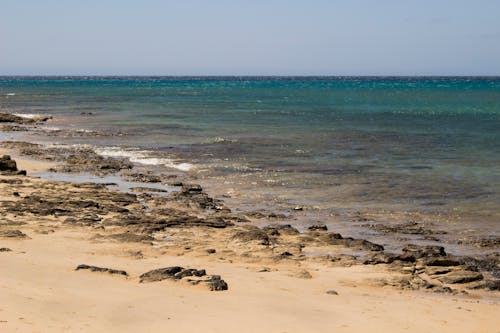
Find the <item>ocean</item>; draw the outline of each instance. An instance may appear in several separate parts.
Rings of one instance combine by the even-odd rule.
[[[177,169],[194,175],[217,195],[225,195],[227,201],[239,209],[263,209],[295,213],[292,222],[301,223],[320,221],[352,233],[371,234],[364,223],[421,221],[448,233],[443,240],[456,245],[465,237],[500,236],[500,78],[496,77],[0,77],[0,111],[24,114],[50,114],[55,118],[47,124],[45,132],[32,140],[92,145],[104,155],[130,157],[137,162],[162,168]],[[84,133],[94,131],[110,135],[51,135],[51,130],[62,128]]]

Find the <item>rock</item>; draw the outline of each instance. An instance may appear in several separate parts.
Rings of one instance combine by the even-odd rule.
[[[479,270],[486,271],[492,274],[495,278],[500,278],[500,253],[496,252],[498,253],[493,253],[476,257],[460,257],[459,259],[460,263],[466,267],[470,270]]]
[[[182,186],[182,193],[187,194],[192,194],[201,193],[203,190],[201,186],[202,185],[194,184],[188,184]]]
[[[192,269],[185,269],[179,266],[174,266],[152,270],[141,275],[140,278],[140,282],[150,282],[161,281],[167,279],[171,279],[176,280],[184,278],[184,277],[193,276],[201,277],[207,275],[204,269],[200,270]]]
[[[327,293],[325,294],[332,295],[339,295],[337,291],[333,290],[329,290],[325,292]]]
[[[498,279],[496,280],[491,280],[487,281],[484,283],[483,288],[486,289],[494,291],[500,291],[500,280]]]
[[[262,230],[268,233],[273,236],[286,235],[295,235],[300,233],[297,229],[288,224],[284,225],[270,225],[263,228]]]
[[[445,234],[447,233],[444,231],[427,229],[423,227],[418,223],[414,221],[406,223],[388,225],[382,224],[365,224],[361,226],[366,227],[382,233],[396,233],[405,234],[422,235]]]
[[[211,291],[221,291],[228,290],[228,284],[218,275],[213,275],[210,279],[202,281],[205,283],[207,283]]]
[[[161,281],[165,279],[173,279],[174,275],[182,271],[183,269],[182,267],[178,266],[171,266],[173,267],[169,267],[152,270],[145,273],[140,276],[140,282],[150,282]]]
[[[12,158],[8,155],[2,155],[4,156],[0,157],[0,171],[11,171],[13,172],[18,171],[16,161],[11,159]]]
[[[125,175],[124,176],[125,179],[129,181],[144,183],[160,183],[162,179],[158,176],[153,174],[147,173],[135,172],[137,173],[129,173]]]
[[[324,224],[315,224],[308,227],[308,230],[315,231],[327,231],[328,229],[326,225]]]
[[[134,187],[129,189],[133,192],[140,193],[168,193],[168,191],[163,189],[149,187],[145,187],[139,186],[141,187]]]
[[[447,274],[437,277],[438,280],[444,283],[453,284],[459,284],[471,282],[481,280],[483,279],[483,275],[481,273],[462,270],[456,270],[458,271],[453,271]]]
[[[240,231],[233,235],[232,239],[247,243],[250,242],[256,242],[260,245],[269,246],[270,244],[270,239],[266,232],[265,232],[257,227],[253,227],[248,230],[242,231]]]
[[[169,267],[157,269],[145,273],[140,276],[140,282],[152,282],[166,280],[164,279],[180,280],[187,277],[205,277],[207,272],[203,269],[200,270],[196,269],[186,269],[179,266],[172,266],[174,267]],[[218,291],[227,290],[228,286],[226,282],[218,275],[213,275],[203,279],[186,279],[186,281],[194,285],[202,283],[206,284],[212,291]]]
[[[5,231],[0,231],[0,237],[11,238],[27,238],[27,235],[19,230],[7,230]]]
[[[4,247],[0,248],[0,252],[8,252],[13,251],[9,248]]]
[[[425,246],[409,244],[402,249],[403,253],[402,258],[406,257],[410,257],[416,259],[422,258],[433,257],[446,256],[445,252],[444,247],[440,246]]]
[[[475,239],[462,239],[457,242],[458,244],[463,245],[472,245],[478,247],[484,248],[485,247],[490,247],[494,248],[496,247],[500,247],[500,237],[496,236],[490,236],[490,237]]]
[[[383,251],[384,249],[383,245],[376,244],[366,240],[362,239],[356,239],[349,237],[345,238],[341,235],[337,233],[333,233],[324,233],[318,234],[318,238],[323,241],[330,245],[339,245],[360,250],[373,251]]]
[[[366,255],[363,262],[364,265],[390,264],[395,261],[395,256],[382,252],[378,253]]]
[[[77,267],[75,270],[83,270],[81,269],[89,270],[92,272],[105,272],[105,273],[121,275],[128,276],[128,273],[125,271],[121,270],[117,270],[108,268],[104,268],[100,267],[82,264],[78,266]]]
[[[0,121],[1,123],[6,122],[21,124],[33,123],[34,121],[33,119],[27,118],[22,117],[11,114],[5,113],[0,113]]]
[[[456,266],[460,265],[460,262],[457,260],[451,258],[443,257],[445,258],[438,257],[436,258],[428,258],[424,261],[425,265],[430,266]]]
[[[440,275],[445,274],[451,272],[451,269],[447,267],[433,266],[435,267],[427,267],[425,270],[428,275]]]
[[[212,254],[216,253],[216,250],[214,249],[207,249],[206,252],[210,254]]]
[[[351,248],[355,248],[360,250],[377,251],[383,251],[384,247],[383,246],[363,239],[358,239],[346,238],[343,240],[345,243],[344,245]]]

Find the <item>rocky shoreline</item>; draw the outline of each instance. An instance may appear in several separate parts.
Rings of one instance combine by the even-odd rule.
[[[311,273],[301,268],[309,262],[329,267],[363,265],[383,265],[394,277],[383,283],[398,288],[460,294],[474,293],[479,289],[491,291],[500,291],[500,252],[474,257],[449,255],[443,246],[407,244],[400,253],[384,252],[384,246],[362,239],[347,237],[328,229],[325,225],[315,224],[303,233],[291,225],[280,223],[280,215],[267,212],[232,212],[222,199],[213,198],[188,175],[171,172],[156,174],[135,165],[125,158],[104,157],[89,148],[61,147],[48,147],[26,142],[1,142],[0,146],[23,157],[56,163],[49,171],[57,173],[89,173],[101,176],[118,174],[127,180],[143,184],[128,192],[114,190],[113,185],[87,182],[58,182],[32,177],[17,169],[16,162],[7,155],[0,159],[0,191],[5,194],[0,203],[0,212],[3,217],[0,224],[0,247],[2,239],[17,239],[28,242],[32,233],[51,233],[63,228],[84,228],[95,242],[112,242],[135,243],[148,246],[154,251],[163,255],[192,255],[217,256],[221,261],[258,262],[265,266],[273,266],[285,262],[299,269],[301,278],[311,278]],[[191,284],[204,284],[211,290],[227,290],[232,281],[224,281],[217,275],[207,276],[204,270],[177,266],[162,268],[151,268],[153,273],[149,272],[138,277],[139,281],[181,280]],[[415,234],[431,237],[440,232],[427,229],[417,223],[404,223],[393,225],[365,225],[382,233]],[[26,125],[26,119],[9,115],[0,115],[0,121],[13,126],[19,124]],[[97,267],[87,263],[79,269],[90,269],[94,271],[125,272],[121,266],[111,269]],[[498,247],[497,240],[479,240],[479,246]],[[154,183],[168,185],[172,190],[161,190],[147,186]],[[45,117],[35,121],[47,121]]]

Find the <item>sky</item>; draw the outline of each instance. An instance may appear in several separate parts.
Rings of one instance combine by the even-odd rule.
[[[0,75],[500,75],[500,0],[185,0],[0,0]]]

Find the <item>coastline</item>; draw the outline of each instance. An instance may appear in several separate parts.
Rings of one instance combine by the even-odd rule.
[[[143,189],[128,195],[110,188],[84,183],[62,183],[29,176],[58,166],[60,171],[86,171],[98,169],[107,174],[113,174],[122,167],[133,174],[136,167],[110,157],[100,159],[88,152],[69,164],[67,158],[45,162],[23,157],[12,148],[0,148],[0,154],[11,154],[20,168],[28,171],[28,176],[9,174],[0,176],[3,223],[0,230],[18,230],[27,237],[0,237],[0,246],[12,250],[0,253],[1,297],[7,305],[0,312],[0,328],[8,332],[17,330],[72,331],[83,329],[94,331],[125,331],[174,329],[185,332],[196,332],[202,327],[209,331],[237,331],[302,332],[334,330],[341,332],[358,332],[362,330],[423,332],[437,329],[444,332],[487,332],[497,330],[496,314],[499,308],[499,292],[468,288],[483,283],[486,277],[463,284],[438,283],[441,276],[456,272],[474,272],[459,265],[429,265],[429,261],[459,260],[429,248],[408,249],[403,256],[385,253],[366,240],[352,239],[323,228],[301,231],[274,223],[279,217],[264,216],[254,217],[234,213],[221,201],[213,198],[189,179],[173,173],[165,175],[178,189],[165,194]],[[184,279],[140,284],[139,275],[149,270],[167,266],[206,269],[207,274],[220,275],[229,285],[229,290],[212,292],[202,283],[194,285]],[[128,277],[74,270],[82,264],[128,271]],[[153,174],[135,172],[135,180],[143,180],[142,187],[148,188]],[[352,257],[348,251],[364,253],[363,261]],[[255,222],[274,225],[270,228],[257,228]],[[11,204],[25,200],[27,205]],[[362,264],[370,258],[374,264]],[[87,165],[81,162],[92,156]],[[440,290],[439,294],[423,290]]]

